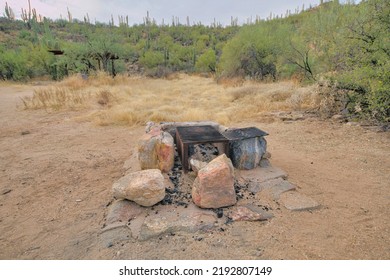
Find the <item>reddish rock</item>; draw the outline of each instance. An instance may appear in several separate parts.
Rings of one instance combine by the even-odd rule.
[[[164,199],[165,195],[165,187],[164,178],[160,170],[156,169],[145,170],[131,173],[123,177],[113,184],[113,193],[114,197],[127,199],[133,201],[142,206],[151,206],[159,202]]]
[[[236,196],[234,186],[234,171],[233,166],[229,158],[227,158],[225,154],[223,154],[212,161],[199,171],[192,188],[192,199],[196,205],[202,208],[219,208],[234,205],[236,202]]]
[[[159,169],[163,172],[169,172],[173,168],[174,162],[174,140],[172,136],[168,133],[162,131],[158,129],[152,129],[146,134],[141,138],[138,144],[138,158],[140,162],[141,169]]]

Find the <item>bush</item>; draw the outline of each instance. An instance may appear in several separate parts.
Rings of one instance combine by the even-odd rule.
[[[19,52],[10,50],[12,51],[0,52],[0,77],[4,79],[18,81],[27,79],[31,76],[31,72],[26,62],[26,58]]]
[[[209,49],[201,55],[197,60],[195,66],[195,70],[198,72],[215,72],[216,68],[216,55],[213,49]]]
[[[140,59],[140,64],[146,68],[152,69],[162,65],[164,65],[164,57],[163,53],[156,51],[147,51]]]
[[[145,74],[147,77],[154,78],[167,78],[173,72],[168,68],[163,66],[159,66],[151,69],[147,69],[145,72]]]

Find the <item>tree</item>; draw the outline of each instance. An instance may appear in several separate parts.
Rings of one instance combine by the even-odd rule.
[[[230,76],[248,76],[252,78],[262,80],[268,77],[276,80],[277,70],[277,57],[280,52],[280,47],[281,47],[279,38],[281,34],[282,28],[278,29],[272,22],[261,22],[258,24],[244,27],[239,32],[232,40],[227,43],[223,50],[221,57],[219,66],[221,75]]]
[[[380,121],[390,121],[390,3],[385,0],[369,0],[361,3],[359,9],[355,9],[355,19],[348,25],[349,33],[347,38],[350,43],[347,49],[350,58],[346,62],[346,69],[335,79],[340,83],[340,87],[354,91],[351,97],[351,105],[355,108],[359,108],[358,113]],[[355,113],[357,112],[352,108]]]

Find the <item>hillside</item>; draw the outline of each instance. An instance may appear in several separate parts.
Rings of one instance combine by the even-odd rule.
[[[97,71],[104,71],[114,76],[121,73],[136,74],[144,74],[151,77],[165,77],[173,72],[203,73],[221,78],[234,77],[263,81],[273,81],[293,78],[303,83],[314,83],[325,80],[332,88],[342,92],[345,112],[351,116],[383,122],[388,122],[390,118],[390,32],[388,28],[390,20],[390,3],[384,0],[368,0],[357,5],[349,3],[341,5],[339,1],[323,2],[319,6],[295,13],[287,11],[285,17],[275,17],[239,26],[232,20],[232,25],[224,27],[217,24],[211,26],[183,24],[177,21],[159,26],[148,14],[142,24],[129,26],[125,18],[121,18],[120,25],[96,23],[92,25],[86,17],[83,21],[72,19],[69,14],[69,20],[54,20],[37,16],[35,11],[29,19],[26,15],[21,21],[12,17],[0,18],[0,76],[7,80],[26,80],[37,77],[47,76],[57,80],[76,73],[93,73]],[[64,54],[60,56],[53,56],[54,52]]]

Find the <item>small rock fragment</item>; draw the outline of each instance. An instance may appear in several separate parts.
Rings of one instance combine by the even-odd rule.
[[[12,192],[12,189],[6,189],[2,191],[1,194],[4,195],[9,193]]]
[[[198,174],[199,170],[200,170],[206,166],[207,164],[207,162],[200,161],[192,158],[190,159],[190,163],[191,169],[196,173],[194,174]]]
[[[264,210],[259,207],[252,205],[247,205],[243,206],[239,206],[234,209],[229,215],[229,218],[233,220],[234,221],[260,221],[267,220],[273,217],[273,215]]]

